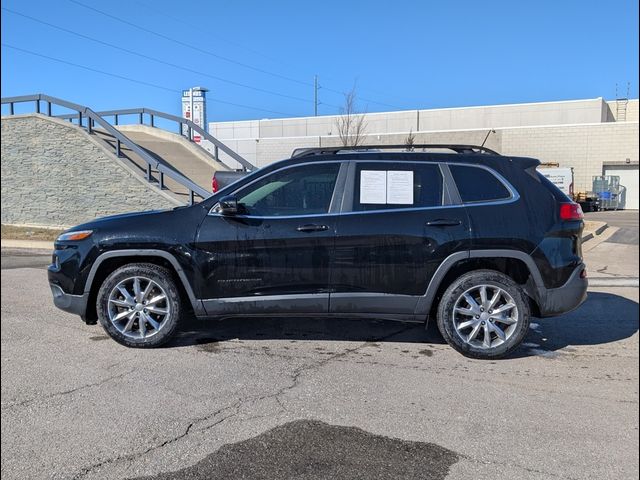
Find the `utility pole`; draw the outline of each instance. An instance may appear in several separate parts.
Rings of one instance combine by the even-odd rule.
[[[318,77],[316,74],[314,77],[314,116],[317,116],[318,114]]]

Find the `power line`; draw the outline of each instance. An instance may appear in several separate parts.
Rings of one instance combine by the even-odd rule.
[[[298,67],[276,58],[237,42],[233,42],[224,36],[214,35],[208,31],[206,35],[252,53],[253,54],[262,57],[271,62],[285,66],[298,68]],[[153,14],[167,18],[174,22],[178,22],[184,25],[192,26],[192,24],[175,16],[170,14],[167,10],[162,10],[156,5],[151,6],[143,1],[137,0],[134,2],[152,12]],[[368,89],[361,89],[361,91],[379,95],[389,95],[389,92],[381,92],[370,88]],[[395,108],[401,108],[395,106],[363,98],[363,100]],[[336,82],[341,82],[337,79],[323,74],[323,78]],[[344,95],[344,92],[327,88],[331,92]],[[393,95],[392,98],[404,101],[409,101]]]
[[[8,48],[42,58],[93,72],[131,82],[150,87],[155,88],[174,93],[182,93],[182,90],[178,90],[153,83],[144,81],[105,71],[57,58],[46,55],[5,43],[1,43],[2,46]],[[213,98],[208,99],[214,102],[247,109],[291,117],[296,115],[240,104]]]
[[[313,87],[313,83],[308,82],[270,71],[220,55],[192,44],[190,44],[139,25],[112,14],[85,4],[77,0],[67,0],[70,2],[87,9],[132,27],[163,39],[224,61],[228,62],[265,74],[279,78],[302,85]],[[367,98],[361,97],[359,99],[372,103],[397,109],[402,109],[401,107]],[[325,87],[325,90],[342,95],[346,95],[346,92]]]
[[[375,104],[392,108],[399,110],[405,110],[403,109],[405,108],[394,105],[386,103],[363,97],[359,95],[358,94],[358,99],[366,102]],[[323,86],[323,89],[332,92],[343,95],[346,95],[346,92],[344,92],[337,90],[329,88],[330,87]]]
[[[201,48],[195,45],[190,44],[136,24],[106,12],[90,6],[76,0],[67,0],[84,8],[95,12],[145,32],[166,40],[219,59],[225,61],[262,73],[303,85],[312,86],[313,84],[273,72],[262,69],[215,53]]]
[[[151,4],[138,0],[134,0],[134,2],[142,7],[151,14],[169,19],[173,22],[177,22],[189,27],[192,28],[193,24],[184,20],[178,16],[160,8],[159,4],[151,2]],[[281,64],[282,65],[287,65],[286,63],[240,43],[232,41],[225,36],[212,34],[211,31],[207,31],[206,35],[217,40],[247,51],[253,54],[264,58],[272,62]]]
[[[217,80],[226,83],[264,93],[291,99],[307,103],[313,103],[313,100],[307,99],[256,87],[221,77],[196,70],[147,55],[122,47],[118,46],[84,34],[59,26],[2,6],[3,10],[49,27],[108,47],[117,50],[178,69]],[[336,108],[340,107],[329,105]]]

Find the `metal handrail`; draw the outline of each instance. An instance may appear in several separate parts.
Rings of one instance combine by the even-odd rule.
[[[194,204],[196,194],[205,200],[212,194],[195,183],[165,162],[152,156],[121,132],[115,128],[100,115],[87,107],[44,94],[29,95],[1,98],[1,104],[10,104],[10,115],[14,115],[14,104],[35,101],[36,113],[40,113],[40,101],[47,101],[47,115],[52,116],[51,109],[52,103],[78,112],[77,114],[72,114],[74,118],[78,118],[79,126],[83,126],[83,116],[88,118],[86,127],[89,134],[93,133],[94,123],[99,124],[108,133],[116,139],[115,150],[116,155],[120,158],[121,144],[125,145],[147,163],[146,174],[148,182],[152,181],[152,168],[159,172],[159,181],[157,185],[160,189],[164,189],[164,175],[168,176],[189,190],[189,204]]]
[[[191,133],[196,132],[214,145],[214,154],[201,147],[203,151],[217,162],[228,168],[219,158],[218,150],[220,150],[239,163],[246,170],[250,172],[258,168],[243,157],[231,149],[222,142],[210,134],[204,129],[190,120],[171,114],[144,107],[140,108],[100,111],[96,113],[104,117],[114,116],[114,125],[118,125],[119,116],[139,114],[139,124],[143,124],[143,115],[146,114],[150,116],[150,126],[155,127],[154,121],[154,117],[158,117],[179,123],[179,132],[182,136],[182,129],[183,125],[187,126],[187,138],[191,141]],[[58,118],[69,119],[77,118],[76,114],[57,115]]]

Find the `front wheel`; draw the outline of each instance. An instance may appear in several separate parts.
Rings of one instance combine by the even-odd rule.
[[[172,274],[168,269],[153,264],[139,263],[126,265],[117,269],[107,277],[101,286],[97,296],[97,306],[98,318],[103,328],[114,340],[128,347],[148,348],[159,346],[169,341],[174,334],[182,311],[180,295]]]
[[[504,357],[518,347],[526,335],[529,327],[530,319],[529,304],[521,287],[509,277],[499,272],[490,270],[476,270],[463,275],[454,281],[445,292],[439,304],[437,317],[439,329],[448,344],[465,356],[481,359],[494,359]]]

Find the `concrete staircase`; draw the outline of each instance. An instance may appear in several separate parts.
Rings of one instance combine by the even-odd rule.
[[[202,148],[179,135],[145,125],[123,125],[116,127],[130,139],[155,158],[169,166],[174,170],[184,175],[206,190],[211,190],[211,181],[214,171],[228,169],[222,164],[217,162],[205,152]],[[188,198],[188,191],[178,183],[165,176],[164,181],[168,193],[175,198],[186,202]],[[121,154],[130,160],[133,168],[142,175],[146,175],[146,162],[140,158],[137,154],[124,146],[121,146]],[[113,136],[101,129],[95,129],[95,137],[108,144],[115,146],[115,140]],[[153,179],[158,183],[159,179],[157,172],[152,172]]]

